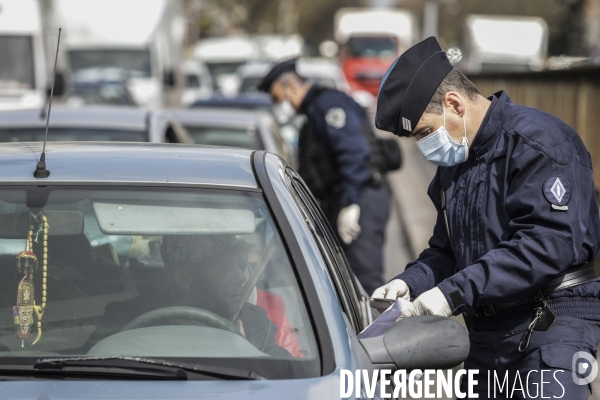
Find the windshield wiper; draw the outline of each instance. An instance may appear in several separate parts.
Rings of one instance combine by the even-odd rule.
[[[173,362],[167,360],[152,358],[121,356],[111,356],[107,357],[76,357],[39,359],[33,366],[33,374],[52,374],[72,376],[98,376],[117,377],[133,379],[162,379],[185,380],[194,375],[226,380],[261,380],[266,379],[250,370],[226,367]],[[7,371],[0,367],[0,376]],[[24,370],[19,368],[19,374],[23,374]]]

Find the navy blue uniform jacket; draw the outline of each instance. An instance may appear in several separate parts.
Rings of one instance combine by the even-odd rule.
[[[319,141],[328,148],[332,168],[336,168],[340,176],[340,208],[359,203],[363,187],[370,179],[371,175],[369,165],[370,148],[363,132],[363,126],[366,116],[361,107],[348,95],[338,90],[330,89],[324,90],[320,86],[313,85],[309,90],[300,107],[302,112],[306,114],[310,130],[310,134],[315,135],[314,139]]]
[[[470,148],[468,161],[453,167],[439,167],[427,191],[438,212],[437,221],[428,248],[397,277],[407,282],[414,297],[437,285],[446,297],[455,315],[480,305],[510,303],[531,295],[569,268],[594,260],[598,256],[600,240],[600,223],[593,179],[591,158],[577,132],[557,118],[540,110],[513,104],[506,93],[498,92]],[[600,282],[595,281],[549,295],[548,303],[557,314],[577,316],[581,318],[600,320]],[[558,192],[561,203],[544,191],[547,180],[554,182],[557,176],[564,185]],[[445,192],[451,243],[446,228],[442,207],[442,191]],[[549,200],[560,205],[566,201],[565,192],[571,191],[566,210],[555,210]]]

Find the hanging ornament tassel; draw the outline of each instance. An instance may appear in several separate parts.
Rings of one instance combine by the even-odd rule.
[[[45,310],[47,298],[47,277],[48,255],[48,236],[49,226],[46,215],[42,215],[43,227],[43,248],[42,271],[42,302],[41,306],[34,306],[34,310],[38,320],[37,325],[37,336],[32,345],[34,345],[41,339],[42,333],[42,325],[41,321]],[[35,265],[37,269],[37,262]]]
[[[31,279],[26,274],[19,284],[17,295],[17,306],[13,307],[14,324],[17,335],[22,341],[21,347],[18,350],[24,350],[24,340],[28,338],[31,331],[31,328],[34,322],[34,308],[35,304],[34,297],[34,285]]]
[[[48,255],[48,235],[49,225],[46,216],[42,215],[42,219],[39,230],[36,234],[36,243],[39,233],[43,232],[42,284],[42,301],[41,306],[36,305],[35,300],[35,289],[33,279],[33,270],[38,268],[38,261],[37,257],[33,251],[33,224],[30,224],[26,244],[26,249],[20,252],[16,258],[17,270],[24,275],[18,286],[17,297],[17,305],[13,307],[13,314],[15,330],[18,336],[21,340],[21,346],[19,350],[25,350],[25,339],[29,338],[34,321],[34,313],[37,318],[37,336],[32,345],[36,344],[40,339],[42,335],[42,327],[41,320],[43,316],[46,305],[47,295],[47,277]]]
[[[28,235],[26,243],[26,249],[22,251],[18,254],[16,258],[17,268],[18,272],[22,273],[27,274],[32,272],[32,267],[37,267],[38,263],[37,257],[32,250],[33,225],[31,224],[29,228]]]

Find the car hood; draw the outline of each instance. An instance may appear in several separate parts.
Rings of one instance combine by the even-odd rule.
[[[0,382],[0,398],[23,399],[69,400],[78,399],[175,399],[238,399],[242,398],[271,399],[340,399],[339,371],[335,371],[332,375],[318,378],[289,380],[244,381],[113,381],[106,380],[90,381],[62,381],[58,380],[36,381],[20,381]]]

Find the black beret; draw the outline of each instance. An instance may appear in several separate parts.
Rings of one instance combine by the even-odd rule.
[[[394,61],[383,78],[381,83],[377,101],[376,122],[377,128],[394,133],[399,136],[409,136],[421,117],[439,85],[453,68],[446,55],[442,50],[435,37],[430,37],[410,48]]]
[[[275,81],[278,78],[283,74],[287,72],[292,72],[296,73],[296,67],[297,57],[295,58],[289,59],[281,62],[273,66],[267,74],[258,85],[258,90],[268,93],[270,92],[271,86]]]

